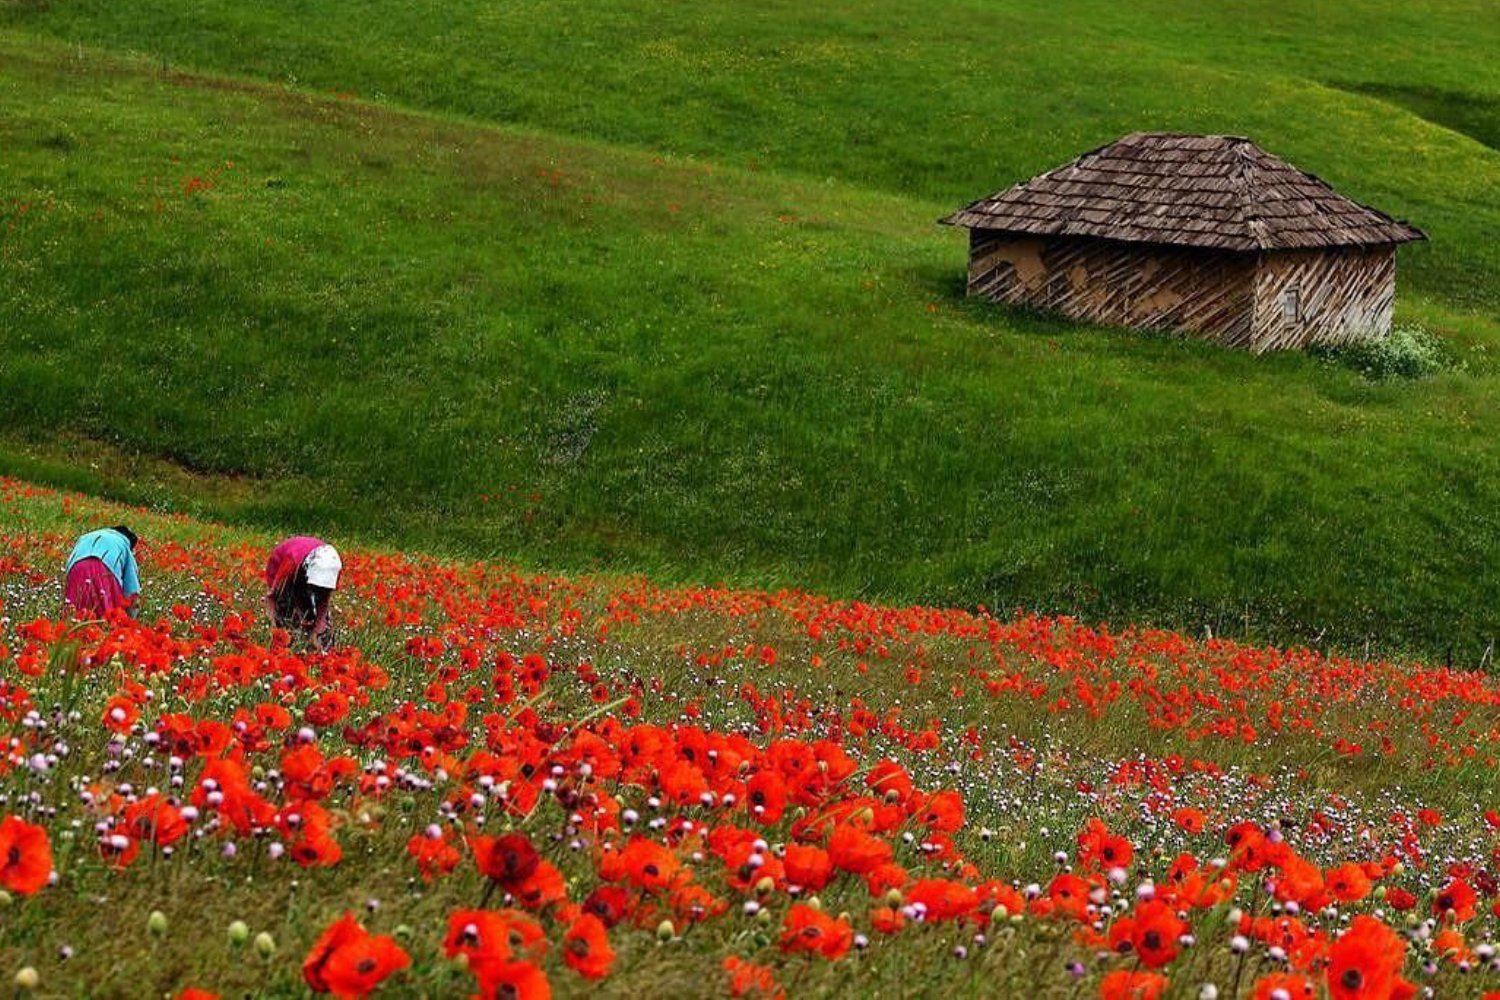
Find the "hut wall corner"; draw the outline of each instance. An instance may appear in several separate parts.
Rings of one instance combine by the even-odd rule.
[[[1380,247],[1268,252],[1260,256],[1256,267],[1252,348],[1255,352],[1315,345],[1335,345],[1382,339],[1390,333],[1395,291],[1395,248],[1389,245]]]

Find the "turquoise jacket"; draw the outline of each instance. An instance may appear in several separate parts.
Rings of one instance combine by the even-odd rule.
[[[92,557],[100,559],[120,582],[122,593],[129,598],[140,592],[137,563],[128,539],[123,535],[111,529],[100,529],[84,535],[77,542],[66,564],[65,571],[70,569],[80,560]]]

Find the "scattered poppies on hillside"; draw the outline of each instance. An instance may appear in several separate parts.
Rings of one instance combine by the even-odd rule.
[[[89,930],[49,919],[49,904],[193,878],[274,887],[288,916],[274,928],[173,928],[153,913],[149,934],[205,934],[175,989],[184,998],[304,989],[335,996],[428,993],[530,998],[607,989],[675,949],[704,996],[777,997],[858,990],[892,962],[960,983],[1030,982],[1039,996],[1391,998],[1500,991],[1500,795],[1434,806],[1424,792],[1450,781],[1483,790],[1500,754],[1500,682],[1480,674],[1264,649],[1149,630],[1112,633],[1068,620],[830,601],[807,594],[659,588],[640,580],[528,578],[505,569],[372,554],[346,558],[346,611],[333,652],[304,650],[259,620],[254,582],[264,551],[163,519],[141,550],[148,600],[141,618],[75,623],[60,616],[56,578],[67,537],[40,524],[83,524],[89,504],[7,481],[0,502],[19,526],[0,536],[0,717],[9,745],[0,765],[0,887],[25,922],[0,922],[0,950],[24,991],[45,977],[103,974],[41,953],[86,948]],[[351,905],[362,884],[395,878],[398,894]],[[212,958],[228,947],[260,958],[232,969]],[[294,951],[296,980],[277,955]]]

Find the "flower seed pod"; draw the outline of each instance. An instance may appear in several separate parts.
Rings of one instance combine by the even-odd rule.
[[[261,957],[269,959],[275,953],[277,946],[274,938],[267,932],[262,931],[254,938],[254,947],[256,951]]]
[[[161,936],[167,932],[169,925],[168,918],[159,910],[153,910],[148,917],[147,926],[150,933],[156,936]]]
[[[39,972],[33,967],[27,966],[18,971],[14,978],[15,987],[22,991],[31,991],[38,988],[40,981]]]
[[[250,930],[247,924],[241,920],[235,920],[229,925],[227,930],[228,938],[231,944],[237,946],[242,945],[249,940],[250,934]]]

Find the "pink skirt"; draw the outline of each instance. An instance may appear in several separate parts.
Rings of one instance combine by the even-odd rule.
[[[108,611],[126,606],[126,601],[119,580],[99,558],[90,557],[77,561],[67,573],[64,599],[78,617],[103,618]]]

